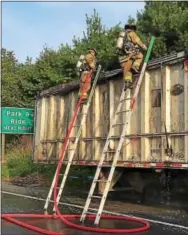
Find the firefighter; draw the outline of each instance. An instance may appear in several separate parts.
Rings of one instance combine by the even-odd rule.
[[[92,70],[93,72],[96,68],[96,59],[97,53],[95,49],[91,47],[86,55],[81,55],[79,60],[77,64],[77,68],[80,74],[80,88],[78,96],[79,96],[79,99],[82,94],[83,99],[84,102],[87,101],[88,95],[89,89],[90,91],[91,85],[92,75],[89,77],[87,77],[88,73]],[[86,81],[86,77],[87,79],[87,85],[85,85],[85,90],[83,94],[81,92],[83,88]]]
[[[125,88],[132,88],[132,69],[135,73],[139,73],[139,69],[143,59],[143,54],[140,49],[141,47],[143,50],[147,50],[147,48],[145,44],[143,44],[139,37],[137,35],[135,31],[136,31],[136,25],[134,24],[126,24],[124,27],[124,31],[120,32],[116,47],[117,51],[115,52],[118,54],[119,58],[119,62],[123,70],[124,77],[125,83],[126,84]]]

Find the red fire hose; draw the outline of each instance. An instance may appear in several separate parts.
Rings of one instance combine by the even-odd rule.
[[[59,219],[58,215],[53,215],[35,214],[4,214],[0,216],[4,219],[10,222],[30,230],[40,233],[48,235],[64,235],[61,233],[52,231],[44,229],[34,226],[22,221],[15,219],[15,217],[18,218],[32,218],[51,219]],[[109,233],[131,233],[142,232],[148,230],[150,227],[149,223],[145,221],[143,221],[139,219],[133,218],[126,216],[127,217],[117,216],[101,216],[101,218],[106,219],[113,220],[111,219],[131,221],[145,225],[142,227],[130,229],[117,229],[97,228],[93,228],[89,227],[81,226],[87,228],[87,231]],[[70,222],[70,224],[76,225],[67,220],[67,219],[71,220],[75,219],[80,218],[80,215],[63,215],[64,219],[65,220],[69,222]],[[95,218],[95,215],[89,215],[88,217],[90,220]],[[74,228],[78,229],[78,228],[74,226]],[[91,229],[96,229],[94,230],[89,230]],[[72,228],[72,225],[68,225],[71,226]]]
[[[82,96],[81,96],[76,106],[75,112],[71,123],[61,152],[58,164],[54,190],[54,205],[57,215],[32,214],[2,214],[1,217],[6,220],[15,224],[31,230],[37,232],[48,235],[62,235],[62,233],[52,231],[44,229],[34,226],[22,221],[15,219],[15,217],[18,218],[49,218],[58,219],[62,221],[67,225],[75,229],[86,231],[102,233],[136,233],[145,231],[149,229],[150,228],[150,224],[146,221],[139,219],[127,216],[113,216],[109,215],[101,216],[101,218],[106,219],[113,220],[111,219],[122,220],[126,220],[138,223],[144,226],[140,227],[127,229],[117,229],[103,228],[89,227],[82,225],[76,224],[69,221],[75,219],[82,217],[80,216],[82,215],[62,215],[59,210],[57,203],[57,189],[59,176],[61,167],[63,162],[64,154],[66,150],[69,141],[69,137],[73,126],[79,111],[81,102],[82,100]],[[93,220],[95,217],[95,215],[89,215],[86,217],[90,220]],[[84,84],[83,91],[85,91],[87,83],[87,78],[86,79],[86,83]],[[91,76],[91,72],[90,74],[89,72],[88,77]]]

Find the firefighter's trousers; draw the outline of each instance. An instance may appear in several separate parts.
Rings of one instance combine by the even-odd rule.
[[[138,71],[139,69],[143,59],[143,55],[140,51],[139,53],[132,54],[120,57],[119,60],[120,64],[123,69],[123,76],[125,81],[132,81],[132,73],[131,68],[134,66]]]
[[[87,75],[91,72],[87,71],[83,71],[81,75],[80,82],[80,88],[78,96],[80,97],[82,94],[83,99],[87,99],[88,97],[88,93],[91,87],[91,75],[89,76]],[[83,91],[84,88],[84,93]]]

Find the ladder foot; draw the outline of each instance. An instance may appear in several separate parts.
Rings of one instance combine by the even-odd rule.
[[[44,212],[45,215],[48,215],[48,213],[46,209]]]

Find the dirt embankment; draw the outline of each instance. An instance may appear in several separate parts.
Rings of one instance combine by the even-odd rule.
[[[11,184],[20,186],[33,185],[37,185],[42,186],[47,184],[48,182],[46,181],[44,176],[40,175],[37,173],[33,173],[24,177],[17,176],[8,178],[5,178],[1,181],[6,182],[11,183]]]

